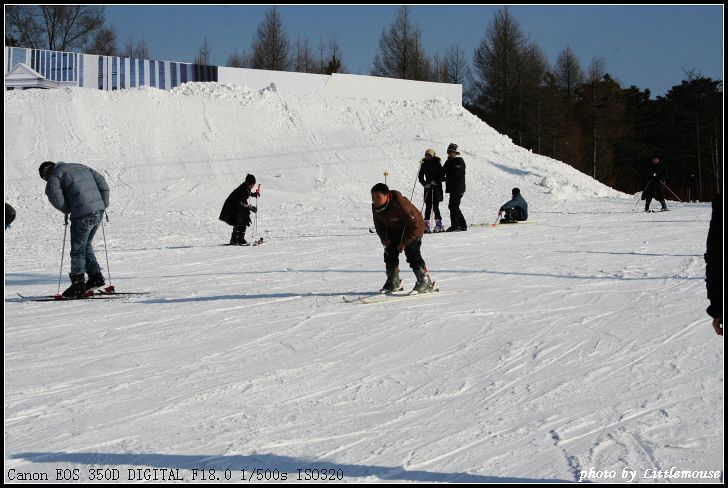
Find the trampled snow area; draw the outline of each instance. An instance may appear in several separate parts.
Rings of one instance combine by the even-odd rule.
[[[613,480],[650,483],[683,481],[669,472],[703,472],[705,483],[723,469],[723,341],[712,330],[706,308],[703,258],[710,214],[710,205],[668,202],[672,212],[645,214],[635,196],[618,193],[560,162],[525,151],[460,107],[441,100],[425,102],[375,102],[362,99],[298,97],[217,84],[190,84],[170,92],[149,89],[109,92],[81,89],[5,93],[5,199],[17,209],[17,220],[5,234],[5,376],[5,481],[47,475],[50,480],[106,476],[116,481],[230,479],[294,481],[326,476],[353,482],[493,482]],[[467,189],[461,209],[469,223],[490,224],[516,185],[530,204],[530,224],[472,227],[466,232],[424,236],[422,254],[442,294],[378,304],[344,304],[342,296],[362,296],[379,289],[385,279],[381,245],[371,229],[370,188],[388,172],[388,186],[410,196],[421,157],[429,146],[442,155],[449,142],[459,143],[467,166]],[[64,233],[63,216],[47,202],[37,166],[47,159],[85,163],[104,174],[112,189],[105,231],[112,282],[119,291],[150,291],[150,295],[118,300],[71,302],[19,302],[16,294],[53,294],[57,291]],[[224,199],[251,172],[262,185],[256,233],[267,240],[259,247],[223,247],[232,229],[217,219]],[[407,290],[414,285],[414,276],[403,259],[400,266]],[[106,269],[103,235],[99,232],[94,248]],[[68,285],[69,259],[66,245],[61,290]],[[421,206],[423,189],[416,184],[413,201]],[[447,201],[441,206],[448,225]]]

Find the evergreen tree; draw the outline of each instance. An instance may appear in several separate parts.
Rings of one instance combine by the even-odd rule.
[[[252,46],[252,60],[251,64],[254,69],[261,69],[279,71],[286,71],[290,65],[289,56],[290,44],[281,19],[276,7],[274,7],[267,12],[264,21],[258,26]]]

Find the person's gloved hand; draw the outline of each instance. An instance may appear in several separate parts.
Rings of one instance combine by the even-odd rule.
[[[256,213],[257,213],[257,207],[253,205],[250,205],[249,208],[251,212]]]

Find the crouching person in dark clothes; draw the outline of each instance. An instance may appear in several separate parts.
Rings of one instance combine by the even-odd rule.
[[[411,293],[425,293],[433,291],[433,283],[427,272],[426,265],[421,255],[420,251],[424,229],[424,219],[419,210],[413,206],[411,202],[399,192],[394,190],[390,191],[384,183],[377,183],[371,190],[373,220],[378,235],[384,247],[384,259],[386,267],[387,280],[379,293],[391,293],[402,289],[399,274],[399,254],[404,251],[406,258],[416,277],[417,282]]]
[[[234,226],[229,244],[232,245],[247,245],[248,243],[245,239],[246,228],[251,224],[251,212],[257,212],[256,206],[249,204],[249,197],[259,197],[260,193],[251,191],[256,182],[255,178],[252,174],[248,174],[244,182],[229,195],[224,203],[219,219],[229,225]]]

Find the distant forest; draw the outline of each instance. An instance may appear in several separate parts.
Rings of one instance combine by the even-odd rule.
[[[649,90],[631,86],[625,89],[607,69],[604,59],[594,58],[584,67],[568,45],[551,64],[540,47],[523,33],[516,19],[505,6],[494,15],[471,59],[456,42],[443,53],[428,54],[424,49],[421,30],[414,24],[410,6],[401,6],[390,26],[381,33],[378,50],[373,60],[371,75],[416,80],[463,84],[465,108],[524,148],[560,160],[620,191],[634,194],[642,189],[641,169],[655,156],[660,157],[670,173],[665,185],[679,198],[705,201],[721,190],[723,166],[723,83],[689,69],[684,80],[653,100]],[[145,40],[129,38],[119,50],[114,29],[106,25],[102,6],[58,5],[8,5],[5,9],[5,45],[66,51],[79,50],[92,54],[152,58]],[[342,51],[335,37],[315,45],[300,37],[291,43],[276,6],[271,8],[259,25],[250,47],[228,54],[226,66],[326,74],[346,72]],[[212,49],[205,38],[193,63],[212,64]]]

